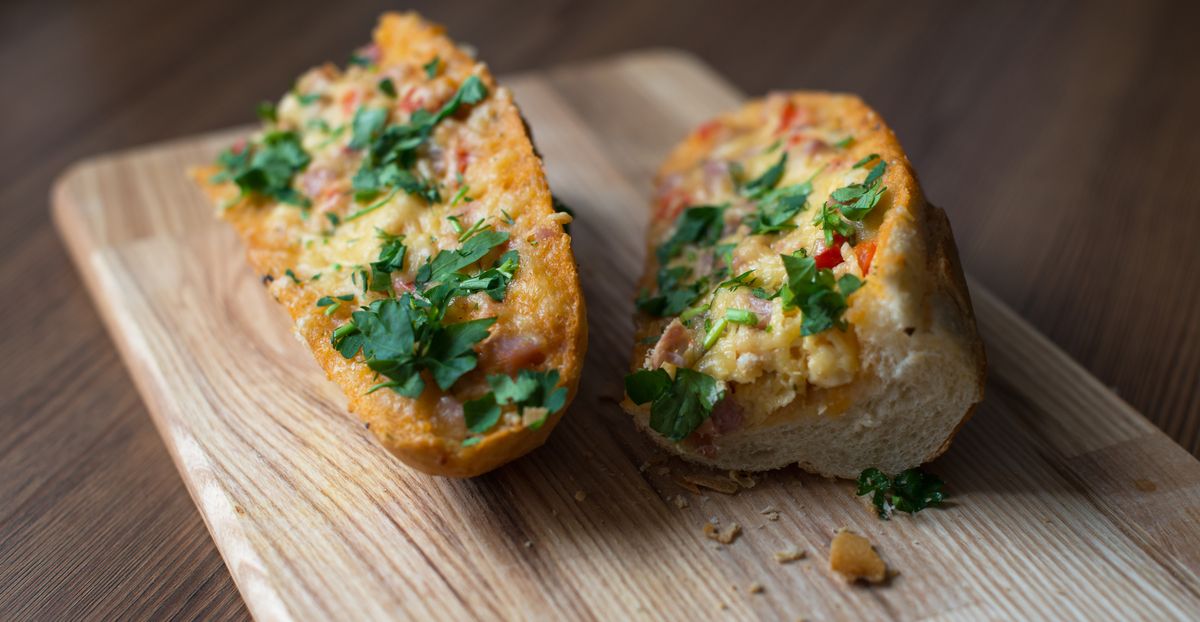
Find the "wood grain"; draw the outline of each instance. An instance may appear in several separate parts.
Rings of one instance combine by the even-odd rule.
[[[484,477],[467,481],[429,478],[394,461],[344,409],[344,399],[289,333],[289,324],[241,259],[240,246],[181,175],[185,164],[210,160],[230,132],[105,157],[76,166],[54,192],[57,220],[174,459],[252,613],[259,619],[386,618],[707,618],[721,612],[734,619],[772,618],[1085,617],[1154,615],[1185,620],[1200,613],[1200,464],[976,284],[972,288],[992,366],[987,401],[936,468],[952,484],[952,507],[882,523],[853,496],[850,484],[783,470],[734,496],[688,493],[673,478],[699,469],[661,458],[615,404],[631,334],[631,300],[645,218],[647,163],[694,123],[737,101],[737,92],[688,55],[665,51],[626,56],[573,71],[570,86],[534,74],[509,81],[533,127],[552,184],[578,211],[573,233],[589,306],[591,342],[581,392],[571,412],[544,449]],[[881,589],[846,587],[825,570],[829,541],[840,526],[868,535],[900,575]],[[742,525],[743,537],[722,547],[704,538],[701,527],[713,518]],[[644,115],[630,122],[610,108],[573,106],[572,102],[601,97],[639,102]],[[781,566],[772,553],[795,546],[808,552],[807,560]],[[770,521],[762,509],[777,509],[780,520]]]
[[[775,88],[825,88],[859,92],[895,126],[931,197],[949,211],[968,270],[1046,336],[1190,451],[1200,451],[1200,330],[1193,311],[1200,303],[1200,246],[1193,243],[1200,221],[1190,181],[1200,162],[1200,140],[1193,112],[1200,107],[1200,40],[1193,32],[1200,4],[1175,0],[1072,2],[1065,0],[970,3],[918,0],[904,4],[867,0],[852,5],[808,2],[706,3],[700,12],[687,0],[642,1],[518,0],[462,3],[407,2],[476,46],[498,74],[603,56],[622,50],[668,45],[690,49],[748,94]],[[85,291],[90,274],[76,272],[49,223],[50,182],[72,161],[93,154],[247,122],[259,100],[276,98],[304,68],[345,55],[365,39],[377,14],[395,3],[367,2],[330,6],[314,0],[212,1],[179,5],[141,0],[0,2],[0,82],[12,88],[0,105],[5,122],[0,158],[0,312],[15,329],[0,333],[0,499],[0,619],[240,619],[248,615]],[[638,100],[588,99],[586,81],[555,70],[553,86],[575,109],[610,108],[612,119],[638,117]],[[604,142],[637,145],[637,137],[608,133]]]

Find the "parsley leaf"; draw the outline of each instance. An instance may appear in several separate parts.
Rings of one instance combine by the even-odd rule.
[[[509,239],[509,233],[487,230],[473,236],[463,243],[461,247],[455,250],[440,250],[434,258],[420,268],[416,277],[417,286],[423,288],[427,283],[444,281],[448,276],[478,261],[494,248],[505,242]]]
[[[378,259],[370,264],[370,275],[367,290],[381,292],[389,292],[393,290],[391,278],[391,273],[402,270],[406,252],[402,236],[394,236],[381,231],[379,236],[383,241]]]
[[[356,111],[351,123],[352,135],[349,145],[350,149],[361,149],[366,147],[376,140],[386,124],[388,113],[386,108],[373,108],[359,107]]]
[[[713,377],[687,368],[678,368],[674,380],[663,370],[639,370],[625,377],[626,391],[632,401],[638,405],[651,402],[649,427],[672,441],[678,442],[686,438],[710,416],[714,405],[724,397],[724,392]]]
[[[461,85],[453,97],[435,113],[420,109],[413,112],[408,123],[385,126],[387,113],[384,109],[358,109],[352,122],[353,134],[350,147],[365,150],[364,158],[352,181],[356,201],[368,201],[387,189],[399,187],[409,194],[420,196],[432,203],[441,202],[440,194],[433,183],[421,180],[409,170],[415,163],[418,149],[426,142],[439,122],[457,112],[462,105],[476,104],[487,96],[487,90],[478,76],[469,76]]]
[[[939,505],[945,498],[944,482],[937,476],[917,468],[908,469],[890,479],[877,468],[868,468],[859,475],[856,494],[860,496],[872,494],[872,502],[880,518],[887,520],[890,516],[893,509],[912,514],[926,508]]]
[[[703,279],[687,284],[683,280],[692,274],[692,270],[686,266],[660,267],[656,277],[658,293],[652,296],[647,292],[642,292],[635,303],[639,310],[658,317],[665,317],[678,315],[693,304],[707,289],[707,282]]]
[[[712,245],[719,239],[724,227],[724,215],[727,205],[719,206],[702,206],[690,207],[683,211],[677,219],[675,229],[671,237],[655,251],[660,264],[664,264],[679,253],[686,244]]]
[[[787,274],[787,282],[779,292],[784,309],[800,308],[802,316],[801,334],[805,336],[816,334],[833,327],[845,331],[847,325],[842,316],[847,307],[846,298],[862,285],[862,281],[852,275],[845,275],[836,283],[831,269],[816,269],[815,260],[811,257],[792,255],[780,255]]]
[[[268,101],[262,101],[256,108],[256,114],[259,118],[261,120],[268,123],[273,123],[277,122],[277,113],[275,103]]]
[[[496,318],[486,318],[445,325],[424,306],[418,304],[411,294],[406,293],[399,298],[390,298],[374,301],[370,306],[354,312],[351,321],[335,330],[331,339],[332,345],[346,358],[351,358],[361,351],[369,367],[391,380],[373,388],[390,387],[403,396],[415,398],[420,395],[425,385],[419,373],[427,369],[441,390],[449,389],[462,375],[475,368],[477,361],[473,346],[485,338]]]
[[[853,225],[842,218],[835,207],[826,202],[820,209],[814,218],[812,224],[816,225],[823,230],[826,245],[832,247],[835,233],[847,238],[850,238],[855,232]]]
[[[489,376],[487,380],[492,390],[479,399],[469,401],[464,404],[464,414],[468,430],[475,434],[482,434],[498,422],[503,406],[514,405],[519,413],[528,408],[540,408],[545,410],[545,415],[527,426],[532,429],[539,429],[549,416],[559,411],[565,406],[568,392],[567,387],[558,387],[559,371],[551,370],[542,372],[522,369],[515,378],[502,374]]]
[[[394,82],[389,78],[383,78],[378,84],[379,90],[386,95],[391,98],[397,97],[397,93]]]
[[[760,198],[777,185],[781,179],[786,169],[786,163],[789,155],[784,150],[778,162],[770,167],[760,176],[741,186],[740,191],[742,195],[752,199],[756,199]]]
[[[440,56],[436,56],[423,66],[425,72],[428,78],[432,79],[436,77],[441,63]]]
[[[309,200],[291,186],[294,176],[305,169],[311,161],[309,154],[304,150],[298,134],[294,132],[273,131],[263,136],[261,143],[249,143],[240,151],[227,150],[219,155],[218,162],[223,169],[212,178],[214,184],[232,180],[239,188],[243,196],[256,195],[270,198],[280,202],[306,207],[310,204]]]

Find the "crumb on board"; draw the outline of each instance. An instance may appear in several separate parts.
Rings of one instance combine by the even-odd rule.
[[[533,546],[533,542],[530,540],[525,540],[523,544],[525,548],[530,548]]]
[[[1136,479],[1134,482],[1135,487],[1142,492],[1153,492],[1157,490],[1157,485],[1152,480],[1146,479]]]
[[[761,583],[757,582],[752,582],[748,587],[749,593],[754,594],[759,594],[764,591],[764,587]]]
[[[739,485],[734,481],[727,478],[701,473],[687,474],[675,479],[677,484],[699,495],[699,487],[705,488],[728,495],[736,494],[739,490]]]
[[[706,537],[722,544],[729,544],[736,540],[741,532],[741,528],[739,524],[735,522],[731,522],[723,528],[718,528],[714,522],[710,521],[703,526],[703,532]]]
[[[887,566],[875,550],[868,539],[843,528],[837,532],[831,543],[829,562],[831,570],[840,575],[849,582],[862,580],[872,583],[881,583],[888,577]]]
[[[806,551],[794,547],[781,551],[776,551],[774,554],[775,561],[780,564],[784,564],[800,560],[806,558],[807,554]]]
[[[770,521],[778,521],[780,515],[778,511],[772,506],[768,506],[759,511],[764,516]]]
[[[752,475],[748,473],[734,470],[730,470],[728,475],[729,479],[745,489],[753,488],[757,484],[757,480]]]
[[[690,503],[686,498],[681,495],[674,495],[673,501],[676,507],[680,509],[684,509],[689,507]]]
[[[575,500],[581,502],[585,500],[587,495],[583,490],[577,490],[574,494]]]

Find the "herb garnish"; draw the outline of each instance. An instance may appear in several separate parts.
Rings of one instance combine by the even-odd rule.
[[[379,90],[387,96],[391,98],[397,97],[397,92],[393,81],[389,78],[383,78],[378,84]]]
[[[309,200],[291,186],[294,176],[305,169],[312,159],[303,148],[299,135],[294,132],[273,131],[264,135],[260,143],[249,143],[239,151],[228,149],[220,154],[217,161],[224,169],[211,178],[214,183],[233,181],[240,189],[242,196],[255,195],[271,198],[280,202],[306,207],[310,204]]]
[[[685,368],[678,368],[674,379],[663,369],[637,371],[625,377],[626,393],[633,402],[639,405],[651,402],[649,427],[672,441],[678,442],[686,438],[710,416],[714,405],[722,399],[725,393],[714,378],[703,373]]]
[[[392,235],[380,230],[377,236],[383,241],[378,259],[370,264],[370,274],[367,287],[368,291],[385,292],[393,292],[393,287],[391,277],[391,273],[402,270],[406,252],[406,248],[403,243],[403,236]]]
[[[476,104],[487,96],[487,89],[477,76],[469,76],[461,85],[453,97],[434,114],[421,108],[412,113],[408,123],[385,126],[387,111],[382,109],[359,109],[355,116],[353,138],[350,144],[351,148],[366,150],[363,161],[352,181],[356,201],[367,202],[388,188],[399,188],[410,194],[420,196],[432,203],[440,202],[441,198],[436,186],[428,181],[420,179],[408,169],[415,163],[417,151],[432,134],[434,127],[442,120],[456,113],[461,106]]]
[[[519,413],[530,409],[540,409],[540,417],[527,425],[532,429],[539,429],[549,416],[561,410],[565,405],[568,391],[566,387],[558,387],[559,371],[551,370],[542,372],[522,369],[515,378],[502,374],[489,376],[487,380],[491,390],[481,398],[464,403],[463,410],[468,431],[478,435],[484,433],[498,422],[504,406],[513,405]],[[463,445],[475,444],[479,440],[468,438]]]
[[[433,79],[437,74],[441,63],[440,56],[436,56],[427,63],[423,65],[424,70],[428,78]]]
[[[891,479],[877,468],[869,468],[862,471],[858,479],[856,495],[860,496],[871,494],[873,503],[879,517],[885,520],[889,519],[893,509],[912,514],[926,508],[939,505],[945,499],[944,482],[935,475],[925,472],[918,468],[907,469]]]
[[[857,169],[862,168],[873,161],[880,160],[871,169],[862,183],[851,184],[834,190],[829,199],[822,207],[813,222],[824,230],[826,245],[832,245],[835,232],[850,239],[854,231],[853,226],[848,221],[861,222],[874,208],[887,188],[880,183],[888,165],[875,154],[871,154],[857,161],[852,168]]]
[[[268,101],[264,101],[259,103],[256,109],[256,114],[261,121],[268,123],[277,123],[277,113],[275,103]]]
[[[848,305],[846,299],[864,283],[854,275],[846,274],[836,281],[830,269],[817,269],[813,258],[800,255],[780,255],[787,274],[787,282],[779,293],[784,309],[799,308],[803,314],[801,332],[804,336],[816,334],[835,326],[844,331],[847,325],[842,316]]]
[[[763,174],[741,186],[739,190],[742,195],[752,199],[757,199],[761,198],[778,184],[782,177],[786,169],[786,164],[788,157],[788,152],[784,150],[778,162],[767,169]]]

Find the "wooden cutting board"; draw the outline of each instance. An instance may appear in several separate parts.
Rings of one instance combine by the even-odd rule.
[[[572,230],[589,310],[591,340],[580,395],[546,446],[499,471],[468,481],[428,477],[393,460],[346,409],[344,398],[290,333],[290,323],[245,264],[241,246],[184,176],[185,167],[209,161],[246,128],[102,156],[76,165],[61,178],[53,196],[57,223],[251,612],[259,619],[437,618],[904,619],[947,618],[1193,618],[1200,615],[1200,464],[979,286],[971,287],[990,362],[986,401],[946,455],[931,467],[947,481],[952,500],[945,508],[881,522],[853,495],[853,486],[785,468],[735,495],[687,492],[675,478],[704,471],[662,458],[616,405],[631,339],[631,298],[640,267],[651,171],[690,126],[736,104],[742,95],[704,66],[678,53],[661,50],[507,80],[532,125],[554,189],[578,214]],[[840,526],[867,535],[898,575],[883,587],[846,586],[827,572],[828,543]],[[701,534],[708,520],[740,523],[743,533],[733,544],[719,545]],[[808,558],[777,564],[774,552],[800,548]]]

